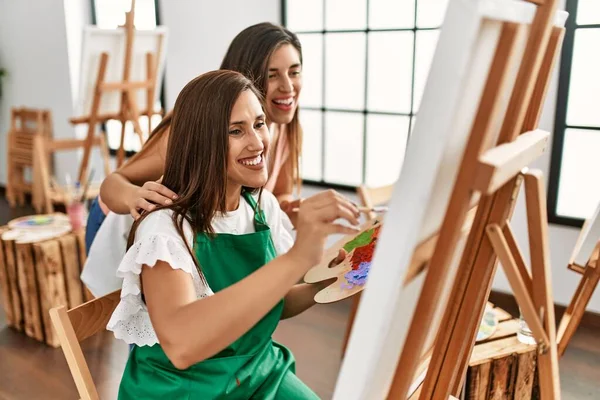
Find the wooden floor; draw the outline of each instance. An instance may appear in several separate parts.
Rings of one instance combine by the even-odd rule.
[[[0,400],[67,399],[77,399],[77,393],[61,350],[47,347],[7,327],[0,306]],[[340,365],[340,349],[346,320],[349,309],[349,302],[345,301],[332,305],[316,306],[296,318],[281,322],[274,339],[286,345],[294,352],[297,362],[297,373],[322,399],[331,399]],[[560,370],[563,400],[575,400],[600,399],[600,330],[581,327],[560,363]],[[121,375],[128,353],[127,345],[114,339],[107,333],[90,339],[83,344],[85,355],[102,399],[115,399]],[[32,213],[27,209],[10,211],[4,199],[0,196],[0,226],[16,216]]]

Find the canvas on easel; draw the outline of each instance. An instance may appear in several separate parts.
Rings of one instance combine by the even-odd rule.
[[[579,284],[560,322],[557,334],[558,347],[559,355],[563,355],[568,345],[581,321],[587,306],[600,280],[600,202],[594,212],[584,223],[569,263],[568,268],[582,276]]]
[[[540,347],[540,385],[543,398],[560,398],[550,278],[543,183],[538,173],[522,170],[546,150],[549,134],[536,129],[553,62],[561,42],[566,13],[556,13],[556,1],[535,0],[537,6],[521,1],[499,0],[450,0],[416,123],[378,242],[370,273],[335,390],[334,399],[357,399],[374,398],[405,399],[417,389],[421,399],[444,399],[458,395],[490,290],[498,257],[504,259],[516,297]],[[528,281],[523,261],[513,243],[509,223],[519,186],[525,180],[532,260],[532,276]],[[461,240],[461,229],[473,205],[477,211],[468,237]],[[411,269],[416,256],[428,258],[427,268],[416,273]],[[437,241],[425,251],[433,236]],[[414,382],[424,378],[423,386]]]
[[[92,26],[84,28],[80,81],[76,112],[81,116],[70,119],[72,124],[88,124],[85,148],[79,172],[79,182],[84,182],[87,172],[91,147],[97,125],[110,120],[119,120],[122,125],[120,144],[117,156],[118,167],[124,160],[124,149],[125,123],[131,122],[140,142],[144,144],[144,134],[139,122],[140,115],[148,116],[149,123],[148,132],[150,132],[150,116],[163,113],[157,106],[166,58],[167,32],[166,27],[160,27],[150,30],[138,30],[133,26],[135,1],[133,0],[131,11],[126,13],[126,21],[124,26],[116,29],[103,29]]]

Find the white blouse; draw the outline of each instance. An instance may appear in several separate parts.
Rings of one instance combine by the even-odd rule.
[[[180,269],[190,274],[193,282],[197,298],[207,297],[213,294],[212,290],[201,278],[190,254],[172,222],[172,210],[161,210],[151,214],[139,225],[135,235],[135,241],[120,263],[116,274],[122,281],[121,299],[106,328],[113,332],[116,338],[121,339],[130,344],[151,346],[159,342],[152,325],[146,306],[142,300],[140,276],[143,264],[152,267],[160,260],[165,262],[175,269]],[[292,247],[293,241],[289,230],[292,225],[287,216],[281,209],[275,197],[269,191],[262,191],[261,205],[271,232],[274,244],[278,255],[284,254]],[[245,234],[254,232],[254,211],[244,199],[240,197],[240,205],[237,210],[215,216],[212,225],[215,233]],[[194,239],[191,226],[184,220],[183,230],[188,246],[193,249]]]

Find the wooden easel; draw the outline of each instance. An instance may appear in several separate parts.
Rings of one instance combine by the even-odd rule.
[[[428,334],[439,301],[437,297],[449,275],[449,266],[463,223],[477,191],[481,194],[475,218],[459,266],[447,307],[433,348],[424,383],[411,398],[428,399],[447,399],[460,394],[477,331],[491,288],[498,259],[502,262],[518,302],[539,346],[538,358],[540,390],[543,399],[560,399],[557,351],[549,258],[545,192],[540,172],[521,172],[545,150],[549,133],[536,130],[553,65],[564,35],[564,28],[553,27],[558,0],[528,0],[538,6],[529,33],[525,50],[506,114],[501,115],[499,94],[506,85],[509,71],[515,60],[517,38],[526,33],[523,24],[505,22],[483,92],[450,200],[429,265],[418,303],[387,399],[404,399],[419,370]],[[509,221],[523,180],[525,187],[532,273],[530,277],[516,243]],[[494,123],[503,116],[503,124],[495,146],[488,150]]]
[[[582,278],[569,305],[566,310],[560,322],[557,333],[558,349],[559,356],[563,355],[576,330],[580,323],[586,308],[600,280],[600,240],[598,240],[585,265],[581,265],[573,258],[569,264],[568,268],[577,273],[582,275]],[[574,251],[578,253],[579,242]]]
[[[126,12],[125,25],[125,53],[123,75],[121,82],[105,82],[105,78],[109,55],[105,53],[101,54],[90,114],[86,116],[73,118],[69,121],[73,124],[88,123],[88,129],[84,151],[79,173],[79,180],[83,185],[86,179],[91,149],[94,140],[96,124],[105,122],[112,119],[121,121],[122,126],[120,144],[117,156],[117,167],[123,163],[125,156],[124,146],[125,128],[126,121],[131,121],[135,132],[143,145],[144,141],[142,130],[139,121],[140,115],[147,115],[149,120],[152,115],[160,112],[153,112],[153,101],[156,89],[157,67],[158,54],[146,53],[146,73],[147,79],[143,81],[130,81],[133,45],[135,34],[134,20],[135,6],[135,0],[131,0],[131,11]],[[102,94],[111,91],[121,91],[121,104],[119,113],[99,115],[99,111]],[[147,89],[147,99],[146,110],[140,112],[135,96],[136,90]],[[149,121],[149,131],[151,126]]]

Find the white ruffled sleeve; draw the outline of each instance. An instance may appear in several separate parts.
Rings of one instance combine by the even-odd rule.
[[[143,265],[154,266],[158,260],[168,263],[173,269],[181,269],[191,275],[196,293],[198,298],[209,296],[212,292],[205,282],[201,279],[193,260],[183,241],[172,222],[170,210],[160,210],[148,216],[140,225],[136,233],[136,241],[126,253],[117,270],[117,276],[123,279],[121,295],[121,299],[110,319],[106,328],[114,333],[115,337],[131,344],[151,346],[159,342],[151,323],[147,308],[142,299],[140,276]],[[191,229],[189,225],[184,227],[184,231],[188,244],[192,249],[193,241]]]

